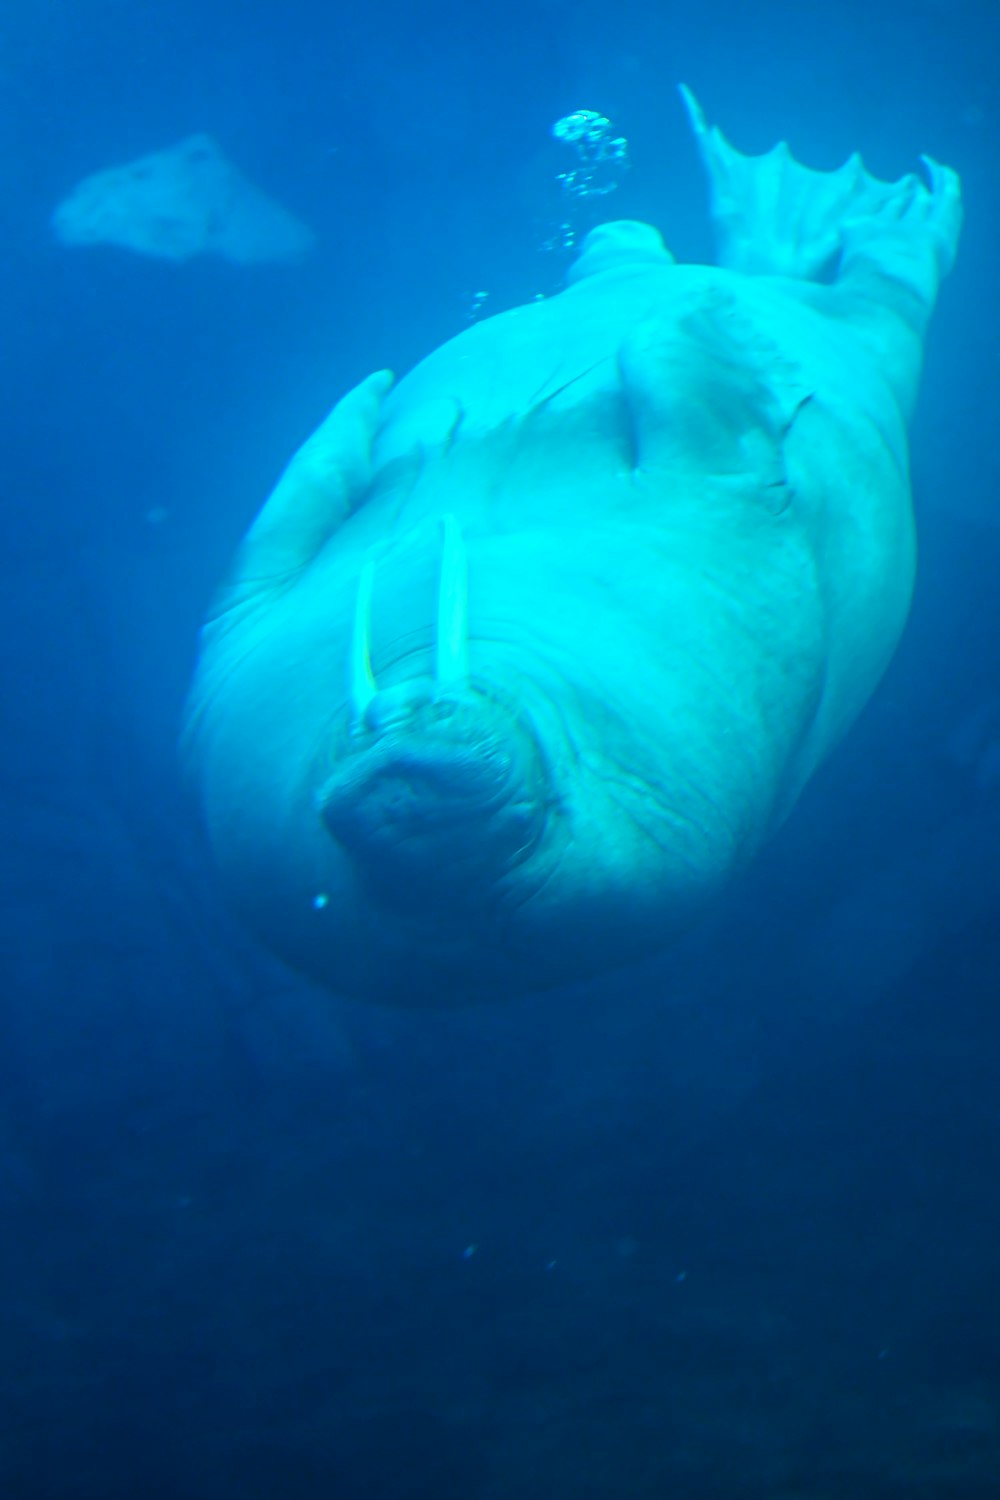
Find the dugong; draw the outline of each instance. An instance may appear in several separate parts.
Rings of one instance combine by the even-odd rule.
[[[215,255],[238,264],[299,260],[315,247],[314,233],[280,205],[255,187],[228,161],[212,138],[202,134],[186,138],[174,146],[86,177],[57,207],[52,216],[53,233],[67,246],[112,245],[159,258],[181,262],[199,255]]]
[[[800,166],[783,144],[756,158],[734,151],[683,91],[711,187],[719,265],[677,265],[652,226],[617,221],[590,232],[560,294],[495,316],[448,341],[398,382],[379,371],[346,395],[294,458],[248,533],[204,630],[182,743],[224,883],[254,928],[293,965],[343,995],[414,1005],[516,995],[599,973],[663,948],[751,859],[870,696],[901,634],[910,604],[915,552],[906,438],[928,317],[958,244],[960,187],[954,172],[924,157],[927,180],[876,181],[856,155],[830,174]]]

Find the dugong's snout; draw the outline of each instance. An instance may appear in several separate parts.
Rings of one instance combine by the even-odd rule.
[[[349,656],[350,699],[345,726],[334,748],[334,768],[319,788],[317,802],[322,824],[347,856],[368,893],[397,912],[419,910],[425,919],[449,921],[450,912],[495,906],[504,887],[504,877],[527,859],[541,841],[551,800],[550,780],[539,742],[526,717],[471,677],[469,665],[467,569],[464,541],[453,515],[441,517],[440,568],[431,662],[411,658],[407,674],[388,685],[376,680],[371,661],[372,601],[377,559],[369,556],[361,572]]]
[[[529,727],[493,699],[471,689],[456,697],[415,696],[383,730],[352,735],[318,795],[318,812],[326,829],[344,850],[367,885],[390,906],[413,910],[447,902],[447,909],[494,902],[506,875],[528,858],[537,847],[545,830],[550,793],[543,755]]]

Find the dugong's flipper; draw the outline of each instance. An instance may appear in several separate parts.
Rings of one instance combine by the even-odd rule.
[[[847,294],[840,312],[856,326],[867,323],[879,346],[904,412],[911,410],[919,367],[911,337],[922,338],[942,280],[954,263],[962,220],[960,185],[956,172],[922,156],[930,184],[924,185],[914,173],[888,184],[870,175],[856,152],[836,171],[816,171],[797,162],[784,141],[756,157],[733,149],[717,127],[710,127],[690,89],[680,88],[709,179],[719,265],[745,274],[779,276],[842,286]],[[905,324],[908,347],[902,354],[894,347],[901,331],[886,320]]]
[[[372,478],[372,444],[379,425],[382,402],[394,379],[390,371],[379,371],[368,377],[338,402],[324,422],[294,455],[265,506],[250,529],[237,556],[226,606],[294,579],[313,560],[364,497]]]
[[[720,264],[745,273],[779,274],[804,279],[825,280],[842,255],[877,246],[886,260],[884,271],[914,280],[914,254],[903,249],[918,236],[926,245],[919,288],[928,299],[953,264],[962,223],[958,174],[922,156],[930,181],[929,189],[912,173],[890,184],[870,176],[856,152],[837,171],[821,172],[797,163],[784,141],[758,157],[737,152],[716,127],[708,127],[702,109],[688,88],[680,88],[710,181]],[[927,261],[935,273],[933,288],[929,285]]]

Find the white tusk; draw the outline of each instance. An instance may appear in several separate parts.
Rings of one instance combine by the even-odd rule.
[[[465,687],[469,677],[468,650],[468,576],[466,551],[456,516],[449,514],[442,517],[443,545],[439,586],[437,628],[435,647],[435,680],[437,688],[450,689]]]
[[[354,617],[350,654],[350,703],[352,732],[357,732],[364,727],[369,708],[377,693],[377,688],[371,665],[370,644],[371,610],[375,570],[375,561],[369,557],[364,564],[359,581]]]

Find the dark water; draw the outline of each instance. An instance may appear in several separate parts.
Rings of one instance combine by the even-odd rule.
[[[1000,334],[997,286],[1000,6],[981,3],[744,3],[238,4],[233,0],[7,0],[0,14],[3,496],[0,1113],[0,1493],[8,1500],[337,1496],[350,1500],[602,1500],[608,1496],[738,1500],[985,1500],[1000,1495]],[[810,164],[832,167],[856,147],[880,175],[896,177],[924,150],[963,174],[966,236],[933,325],[912,451],[923,557],[914,614],[900,653],[864,718],[744,884],[674,958],[586,990],[456,1016],[391,1014],[346,1004],[307,987],[259,952],[222,909],[174,763],[176,728],[200,616],[234,543],[291,451],[344,389],[375,367],[405,367],[463,325],[474,292],[499,309],[552,289],[561,267],[538,248],[553,210],[551,122],[575,107],[602,109],[630,139],[633,166],[614,213],[656,221],[679,258],[708,256],[704,190],[673,85],[684,78],[742,149],[761,150],[783,135]],[[319,232],[321,251],[302,266],[247,269],[205,259],[181,267],[112,250],[63,249],[48,233],[51,208],[83,174],[164,146],[197,129],[212,133],[243,169]]]

